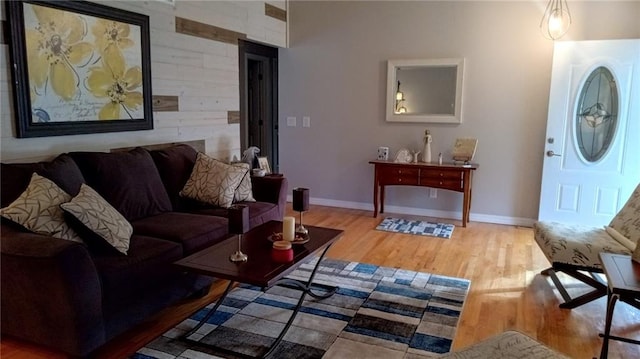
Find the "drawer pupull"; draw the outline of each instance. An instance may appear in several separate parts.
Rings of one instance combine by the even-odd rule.
[[[444,183],[441,181],[438,183],[441,185]]]
[[[443,177],[445,175],[442,173],[440,173],[440,177]]]
[[[400,178],[399,177],[398,182],[402,182],[402,179]]]

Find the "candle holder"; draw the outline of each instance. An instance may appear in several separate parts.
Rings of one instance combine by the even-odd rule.
[[[303,222],[303,212],[308,211],[309,207],[309,188],[293,188],[293,209],[299,212],[300,219],[300,223],[296,230],[296,236],[304,239],[308,239],[308,230],[304,227]]]
[[[228,258],[233,262],[247,262],[248,256],[241,251],[241,245],[243,234],[247,232],[249,228],[249,210],[247,205],[234,205],[228,209],[228,227],[229,233],[236,234],[238,235],[238,250]]]

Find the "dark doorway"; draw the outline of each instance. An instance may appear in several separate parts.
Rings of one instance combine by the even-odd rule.
[[[270,166],[273,172],[278,172],[279,168],[278,143],[278,52],[277,48],[267,46],[239,39],[240,89],[240,131],[242,152],[252,145],[260,148],[259,156],[268,158]]]

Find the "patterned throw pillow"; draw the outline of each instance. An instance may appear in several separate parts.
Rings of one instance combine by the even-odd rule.
[[[248,168],[229,165],[208,156],[202,153],[198,153],[194,167],[190,176],[179,195],[224,208],[228,208],[232,205],[234,198],[234,193],[238,188],[243,178],[248,175]]]
[[[83,184],[78,195],[69,202],[61,205],[62,209],[80,223],[84,228],[80,232],[95,234],[90,238],[85,237],[91,247],[92,242],[105,241],[120,253],[127,254],[133,229],[130,223],[114,208],[96,192],[88,186]]]
[[[249,164],[245,163],[235,163],[231,165],[245,169],[247,173],[242,179],[239,185],[234,194],[234,198],[233,202],[247,201],[248,202],[254,202],[256,201],[253,195]]]
[[[612,220],[608,226],[612,228],[631,241],[635,244],[640,243],[640,184],[639,184],[623,207]]]
[[[69,240],[76,242],[83,242],[74,230],[68,226],[64,219],[64,212],[60,209],[60,205],[71,200],[71,196],[58,187],[55,183],[50,180],[35,173],[33,173],[29,184],[25,191],[13,202],[7,207],[0,209],[0,215],[20,225],[33,232],[58,238]]]

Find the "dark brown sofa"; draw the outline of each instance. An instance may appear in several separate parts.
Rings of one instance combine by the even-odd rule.
[[[83,244],[32,233],[15,224],[3,219],[0,232],[1,250],[0,267],[1,282],[1,333],[61,350],[73,356],[86,356],[111,339],[176,301],[209,286],[213,279],[180,272],[171,264],[177,260],[228,237],[226,210],[183,199],[178,194],[188,178],[195,163],[196,151],[187,145],[179,145],[165,149],[150,151],[141,148],[119,153],[78,152],[61,155],[49,162],[22,164],[1,164],[0,205],[5,207],[16,199],[25,189],[33,172],[50,179],[73,197],[77,194],[81,184],[85,183],[97,191],[132,224],[134,230],[127,255],[90,244]],[[251,177],[255,202],[245,202],[249,207],[251,228],[271,220],[282,220],[286,200],[287,181],[284,177]]]

